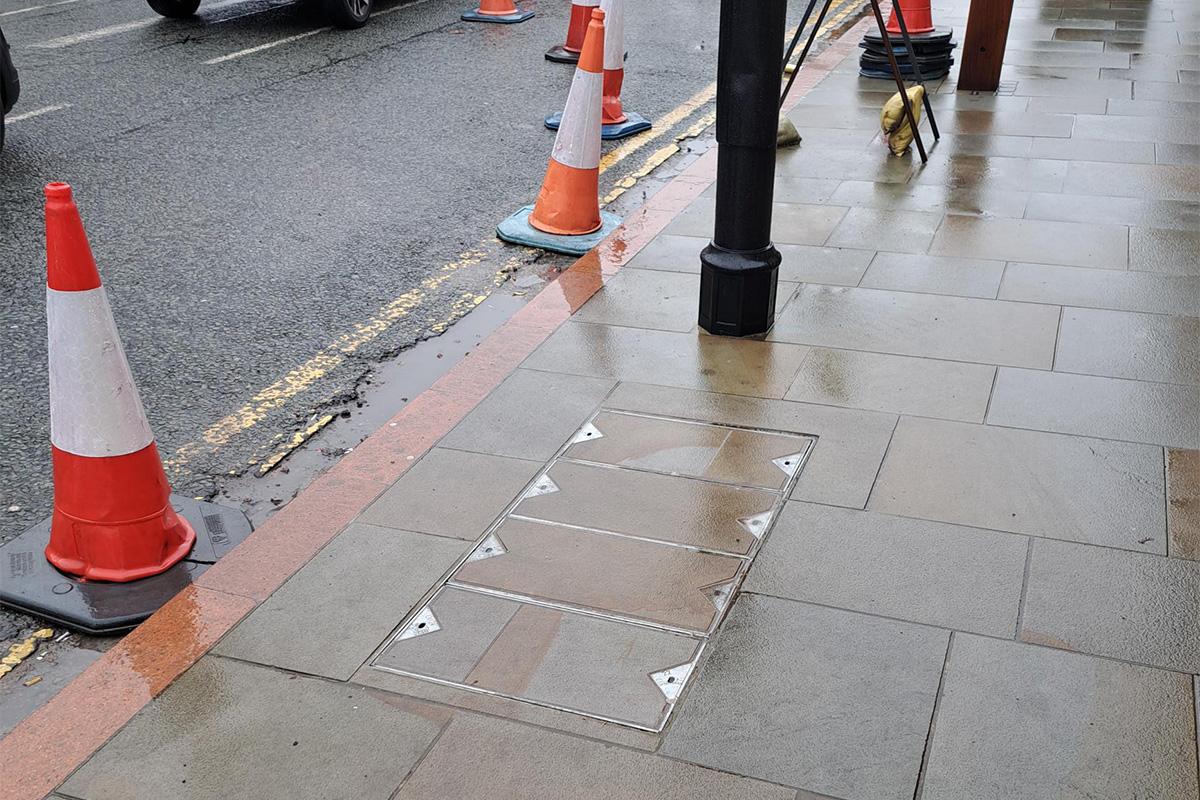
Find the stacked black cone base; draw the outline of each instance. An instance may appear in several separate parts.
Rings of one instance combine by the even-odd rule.
[[[953,61],[952,54],[957,45],[952,39],[953,29],[935,29],[927,33],[910,35],[921,78],[927,80],[941,78],[948,74]],[[892,73],[883,39],[878,33],[867,33],[859,45],[864,51],[860,58],[860,75],[871,78],[893,79]],[[889,34],[891,46],[902,76],[909,79],[916,77],[903,37],[899,34]]]

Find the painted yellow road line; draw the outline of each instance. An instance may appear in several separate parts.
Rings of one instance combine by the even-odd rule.
[[[365,322],[359,324],[269,386],[252,396],[248,402],[207,429],[196,442],[183,445],[164,463],[173,470],[183,469],[195,456],[213,452],[256,425],[270,413],[306,390],[343,363],[359,348],[377,338],[422,305],[429,296],[460,269],[479,264],[487,258],[486,246],[490,239],[463,253],[412,289],[389,302]],[[663,136],[715,97],[716,83],[707,86],[654,122],[653,133],[633,137],[612,150],[600,161],[600,174]],[[652,152],[633,174],[619,182],[613,192],[603,199],[609,203],[678,151],[680,141],[700,134],[715,121],[715,112],[709,111],[701,116],[671,143]],[[466,293],[453,304],[444,319],[429,328],[435,332],[443,332],[456,320],[486,299],[486,294]],[[858,7],[860,0],[844,0],[840,5],[851,5],[821,28],[822,34]],[[496,285],[522,258],[513,255],[496,274]],[[286,454],[318,431],[305,432],[294,435],[302,437],[297,444],[287,448],[266,470],[279,463]],[[264,465],[276,458],[273,454]]]

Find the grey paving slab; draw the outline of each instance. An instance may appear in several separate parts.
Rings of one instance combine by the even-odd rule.
[[[543,466],[541,462],[438,448],[430,451],[360,515],[359,521],[386,527],[471,540],[477,539]]]
[[[1165,81],[1158,82],[1137,80],[1133,83],[1133,98],[1147,100],[1196,102],[1200,102],[1200,87],[1193,84]]]
[[[942,219],[941,212],[897,211],[885,209],[856,207],[849,209],[825,242],[831,246],[923,253],[927,248]]]
[[[804,285],[780,315],[768,338],[774,341],[925,357],[1049,369],[1060,310],[1053,306],[868,289]]]
[[[816,178],[787,175],[780,175],[775,177],[773,195],[777,202],[812,204],[828,203],[841,182],[834,178]],[[706,195],[715,197],[716,187],[715,181],[706,191]]]
[[[1200,223],[1200,205],[1191,200],[1169,200],[1103,195],[1055,194],[1031,194],[1025,210],[1026,219],[1121,225],[1135,225],[1186,230],[1194,230]]]
[[[1015,634],[1028,542],[1025,536],[828,506],[791,502],[786,507],[744,583],[742,590],[1011,639]]]
[[[1200,144],[1200,131],[1190,120],[1174,117],[1149,117],[1085,115],[1078,115],[1075,119],[1078,126],[1082,129],[1104,130],[1107,135],[1119,140],[1159,142],[1168,142],[1182,144]]]
[[[1075,161],[1070,163],[1062,190],[1066,193],[1116,195],[1170,199],[1194,200],[1200,197],[1200,168],[1191,166],[1140,164],[1102,164],[1097,162]]]
[[[775,202],[773,206],[771,235],[774,242],[821,245],[846,212],[846,208],[827,205]],[[712,238],[715,214],[714,199],[702,196],[696,200],[666,227],[665,233]]]
[[[1027,110],[1032,112],[1055,113],[1078,113],[1099,114],[1106,113],[1109,98],[1101,96],[1090,97],[1052,96],[1024,97],[1027,102]],[[1041,141],[1051,141],[1069,143],[1075,140],[1074,136],[1070,139],[1052,139],[1042,136]],[[1058,156],[1038,154],[1038,158],[1053,158]],[[1096,160],[1110,160],[1101,158]],[[1126,160],[1121,157],[1120,161]]]
[[[774,243],[782,258],[779,275],[781,283],[809,282],[851,286],[857,285],[875,253],[871,250]],[[657,237],[628,264],[627,268],[660,270],[698,275],[700,270],[699,253],[708,243],[708,238],[664,234]]]
[[[939,117],[939,127],[944,124],[947,132],[954,134],[987,134],[1009,136],[1033,136],[1070,137],[1074,126],[1074,118],[1067,114],[1044,114],[1013,112],[957,111],[952,115]]]
[[[933,161],[912,179],[917,184],[942,184],[954,187],[976,187],[984,184],[989,189],[1025,192],[1056,192],[1061,190],[1068,171],[1068,164],[1060,160],[1033,158],[982,157],[978,156],[955,156],[950,158]]]
[[[598,742],[490,718],[458,714],[396,796],[396,800],[496,800],[500,798],[595,800],[693,800],[697,798],[721,798],[725,800],[794,800],[794,790],[646,754],[610,747]]]
[[[856,149],[833,149],[826,147],[807,148],[802,144],[801,147],[780,153],[777,158],[776,174],[804,177],[831,178],[877,182],[906,182],[915,169],[911,158],[888,158],[883,154],[867,155],[863,148]],[[808,135],[811,129],[806,129],[803,135]]]
[[[1024,49],[1025,45],[1022,41],[1018,49],[1005,48],[1004,63],[1008,65],[1041,66],[1104,67],[1117,68],[1126,67],[1131,63],[1129,54],[1098,52],[1077,52],[1058,50],[1051,51],[1032,49]]]
[[[774,598],[743,594],[737,601],[663,743],[661,752],[690,762],[838,797],[912,800],[949,634],[945,631]]]
[[[1025,641],[1155,666],[1180,672],[1200,673],[1200,567],[1200,562],[1050,540],[1036,540],[1033,547],[1019,638]]]
[[[688,273],[646,270],[623,270],[606,282],[603,288],[575,313],[574,318],[581,321],[686,332],[696,328],[699,299],[699,280]],[[778,303],[781,307],[787,298],[786,288],[781,287]]]
[[[1002,426],[1192,448],[1200,447],[1200,393],[1190,386],[1043,371],[1000,368],[987,417],[987,424]]]
[[[575,711],[650,729],[659,728],[672,706],[651,675],[692,662],[698,653],[699,640],[651,628],[447,587],[439,592],[427,607],[439,626],[430,632],[393,640],[376,658],[372,664],[556,708]]]
[[[1193,118],[1200,114],[1200,103],[1194,102],[1159,100],[1143,100],[1139,99],[1129,100],[1109,99],[1106,113],[1125,116],[1175,116]]]
[[[615,384],[614,380],[603,377],[575,374],[554,374],[550,371],[517,369],[440,442],[442,447],[541,461],[549,460],[601,402]],[[531,419],[527,414],[535,401],[537,405],[537,418]]]
[[[355,523],[323,549],[226,636],[213,651],[218,654],[338,680],[347,680],[383,641],[398,622],[469,548],[465,542]]]
[[[996,369],[989,365],[944,361],[857,351],[813,348],[785,397],[790,400],[982,423]]]
[[[1093,798],[1097,800],[1126,800],[1130,798],[1180,799],[1196,795],[1196,766],[1187,676],[1023,644],[957,633],[951,646],[921,793],[923,800],[1041,800],[1045,798]]]
[[[259,666],[209,656],[202,659],[145,708],[63,784],[63,794],[83,800],[219,800],[253,797],[257,800],[325,800],[336,797],[363,800],[387,800],[418,761],[450,717],[446,710],[365,688],[298,676]]]
[[[896,253],[880,252],[875,257],[859,285],[864,288],[870,288],[954,295],[964,297],[995,298],[1004,272],[1004,262],[981,259],[944,257]]]
[[[1077,97],[1132,98],[1132,82],[1128,80],[1077,80],[1022,77],[1017,82],[1015,93],[1019,96],[1056,96]]]
[[[1126,226],[1033,220],[986,219],[967,216],[948,215],[935,236],[929,252],[938,255],[1123,269],[1127,266],[1128,238]]]
[[[802,102],[786,114],[799,128],[810,125],[820,127],[877,129],[879,125],[878,109],[862,108],[840,104],[824,106],[809,102]]]
[[[1200,561],[1200,450],[1166,449],[1166,478],[1168,498],[1167,518],[1168,524],[1168,554],[1173,557]]]
[[[870,207],[883,210],[942,214],[947,213],[1020,218],[1023,214],[1028,197],[1028,192],[1004,190],[976,184],[972,185],[874,183],[865,181],[843,181],[833,194],[829,202],[839,205]],[[880,229],[874,233],[888,233],[888,239],[894,241],[897,233]],[[892,249],[882,239],[874,245],[879,249]],[[920,230],[919,218],[913,218],[907,224]]]
[[[1200,145],[1179,145],[1167,143],[1157,143],[1155,147],[1156,163],[1163,164],[1175,164],[1196,165],[1200,164]]]
[[[993,136],[982,134],[948,134],[944,132],[938,144],[939,149],[944,147],[948,153],[964,155],[1021,157],[1028,156],[1033,138],[1026,136]],[[1017,98],[1031,101],[1037,98]]]
[[[1163,230],[1135,226],[1130,228],[1130,269],[1178,275],[1200,275],[1200,233],[1195,230]]]
[[[1193,317],[1172,316],[1091,309],[1065,308],[1063,314],[1055,361],[1055,370],[1138,380],[1200,385],[1200,321]]]
[[[569,321],[561,327],[523,363],[530,369],[667,385],[760,397],[783,397],[808,349],[786,343],[731,339],[695,333],[681,333],[601,325]],[[526,406],[532,397],[555,397],[556,393],[530,394],[522,398]],[[557,439],[561,444],[577,428],[581,418],[572,429]]]
[[[1194,315],[1200,312],[1200,276],[1163,275],[1129,270],[1095,270],[1077,267],[1064,267],[1039,264],[1009,263],[999,293],[1000,299],[1007,299],[1082,307],[1181,315]]]
[[[1100,162],[1153,164],[1155,160],[1154,144],[1150,142],[1134,142],[1112,141],[1100,138],[1084,138],[1082,132],[1068,139],[1043,137],[1034,137],[1029,153],[1030,157],[1046,159],[1083,160]],[[1107,107],[1113,103],[1126,101],[1092,97],[1088,102],[1098,102]],[[1062,103],[1069,98],[1033,98],[1052,104]],[[1092,111],[1082,108],[1073,113],[1106,113],[1103,111]],[[1104,135],[1102,129],[1093,132],[1098,136]]]
[[[867,508],[873,510],[913,517],[1164,554],[1165,498],[1161,447],[937,420],[902,417]]]

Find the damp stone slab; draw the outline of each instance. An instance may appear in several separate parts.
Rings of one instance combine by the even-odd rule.
[[[1165,492],[1162,449],[1155,446],[971,424],[905,417],[900,420],[868,505],[870,510],[912,517],[1156,553],[1165,554]]]
[[[407,613],[469,548],[463,541],[354,523],[334,539],[235,628],[214,649],[217,654],[338,680],[347,680],[389,635],[399,617]]]
[[[452,582],[503,591],[554,603],[562,603],[704,634],[714,627],[729,597],[744,560],[684,548],[510,518],[492,531],[452,576]]]
[[[946,631],[754,594],[741,594],[666,736],[660,752],[678,759],[839,798],[878,798],[882,800],[912,800],[949,637]]]
[[[697,547],[739,555],[748,554],[767,529],[778,498],[775,492],[737,487],[681,477],[559,461],[548,470],[549,490],[533,488],[511,513],[524,517]]]
[[[687,476],[761,488],[780,489],[801,467],[813,439],[807,437],[748,430],[711,424],[602,411],[577,437],[563,455],[567,458]]]
[[[1190,676],[1053,649],[967,634],[956,634],[949,655],[923,782],[922,800],[1040,800],[1051,797],[1104,798],[1188,798],[1197,796],[1196,748]]]
[[[388,800],[449,720],[449,711],[354,685],[339,684],[207,655],[142,710],[64,783],[60,792],[78,800],[226,800],[233,797],[260,800],[320,800],[334,797],[361,800]]]
[[[387,527],[475,541],[543,467],[539,462],[454,450],[435,448],[429,452],[363,512],[358,521]]]
[[[397,793],[395,800],[500,800],[508,798],[533,798],[575,800],[696,800],[707,797],[723,800],[795,800],[794,790],[677,761],[610,746],[588,739],[495,719],[460,714],[456,716],[434,747]]]
[[[700,640],[651,628],[459,589],[447,586],[416,614],[372,662],[374,667],[600,718],[648,730],[660,730],[688,678],[701,646]]]

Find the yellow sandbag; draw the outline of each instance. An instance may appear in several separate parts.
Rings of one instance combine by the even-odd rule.
[[[904,112],[904,107],[899,91],[884,104],[881,113],[881,127],[887,138],[889,147],[895,155],[903,155],[909,147],[913,138],[913,131]],[[918,85],[908,89],[907,94],[914,113],[915,120],[919,124],[924,93],[924,86]]]

